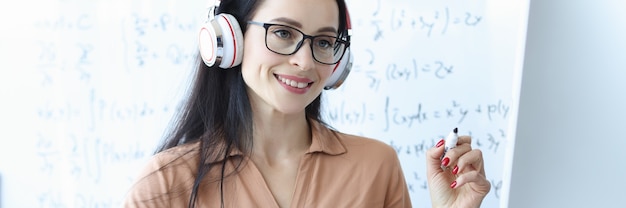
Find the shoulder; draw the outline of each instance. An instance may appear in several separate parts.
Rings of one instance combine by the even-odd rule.
[[[199,142],[192,142],[194,143],[185,144],[168,149],[151,156],[141,171],[137,179],[138,182],[143,180],[150,181],[149,185],[155,182],[164,183],[175,183],[175,180],[182,178],[192,177],[195,172],[199,158]]]
[[[398,155],[394,148],[380,140],[368,137],[349,134],[331,130],[331,138],[335,139],[344,147],[345,151],[341,154],[320,156],[320,162],[315,167],[330,175],[319,176],[318,179],[323,184],[340,184],[336,186],[327,185],[342,191],[349,190],[354,192],[359,199],[352,201],[360,203],[365,206],[375,204],[381,207],[401,207],[397,204],[410,204],[410,200],[403,172]],[[343,195],[340,192],[336,195]]]
[[[161,152],[157,153],[150,158],[148,164],[148,170],[165,170],[163,169],[170,166],[173,167],[189,167],[187,166],[195,167],[195,166],[199,160],[198,156],[199,154],[199,141],[181,145],[165,150]]]
[[[342,144],[343,143],[347,151],[346,153],[351,156],[367,159],[371,161],[373,159],[382,159],[386,161],[393,160],[397,160],[397,154],[395,150],[388,144],[380,140],[368,137],[344,133],[335,131],[335,133]]]
[[[195,142],[174,147],[156,154],[150,157],[136,178],[127,195],[124,201],[125,207],[158,207],[163,205],[172,203],[176,204],[185,203],[186,198],[181,196],[187,196],[189,191],[183,187],[191,187],[193,184],[197,167],[199,143]],[[177,193],[169,197],[168,193]]]

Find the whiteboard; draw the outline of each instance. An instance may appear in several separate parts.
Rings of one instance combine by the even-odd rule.
[[[4,134],[0,147],[1,207],[119,207],[135,176],[161,140],[189,82],[197,46],[197,29],[206,16],[208,1],[141,0],[126,1],[31,0],[14,2],[14,7],[2,7],[0,22],[4,28],[0,36],[0,86],[2,101],[0,125]],[[473,135],[473,145],[484,152],[487,176],[493,186],[482,207],[497,207],[506,200],[511,155],[513,148],[520,78],[528,0],[417,1],[347,0],[353,24],[352,49],[355,55],[354,67],[348,79],[340,89],[324,92],[324,115],[328,122],[341,131],[378,139],[394,146],[401,159],[414,207],[430,207],[425,175],[424,152],[454,127],[458,127],[461,134]]]

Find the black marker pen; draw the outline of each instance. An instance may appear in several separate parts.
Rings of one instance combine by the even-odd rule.
[[[458,128],[454,128],[453,131],[448,134],[448,135],[445,139],[445,143],[444,152],[441,157],[440,160],[443,160],[444,157],[447,152],[448,151],[456,147],[458,140]]]

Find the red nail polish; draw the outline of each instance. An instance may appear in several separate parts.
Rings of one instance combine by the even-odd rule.
[[[444,139],[441,139],[436,145],[437,148],[442,146],[445,142]]]
[[[450,184],[450,188],[455,188],[457,184],[457,183],[458,182],[454,181]]]
[[[445,157],[442,161],[441,165],[445,167],[449,164],[450,160],[448,157]]]
[[[458,166],[455,165],[455,166],[452,171],[453,172],[451,173],[456,175],[459,169]]]

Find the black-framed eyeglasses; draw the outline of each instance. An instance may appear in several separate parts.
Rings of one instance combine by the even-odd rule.
[[[318,62],[330,65],[338,63],[341,59],[350,43],[334,36],[322,35],[313,36],[305,34],[301,31],[293,27],[285,25],[250,21],[247,23],[264,27],[266,31],[265,36],[265,44],[268,50],[281,55],[291,55],[296,53],[302,46],[305,39],[310,39],[310,44],[313,58]]]

